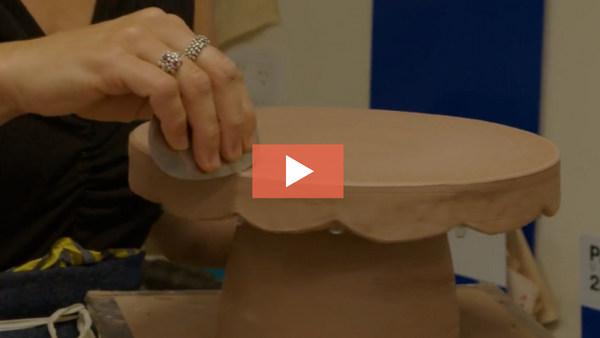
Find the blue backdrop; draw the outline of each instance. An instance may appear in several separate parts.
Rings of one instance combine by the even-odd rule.
[[[544,4],[543,0],[374,0],[372,55],[371,108],[411,111],[473,118],[500,123],[537,133],[539,125],[539,108],[541,85],[541,74]],[[524,229],[533,251],[534,247],[534,224]]]

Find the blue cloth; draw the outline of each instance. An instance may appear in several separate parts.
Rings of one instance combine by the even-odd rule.
[[[145,254],[141,254],[124,259],[112,259],[88,266],[75,266],[47,270],[13,273],[0,273],[0,320],[20,319],[38,317],[47,317],[57,310],[78,303],[83,303],[87,292],[91,290],[124,291],[138,290],[141,284],[142,273],[141,269]],[[31,329],[6,332],[0,332],[0,338],[50,338],[46,326]],[[57,332],[60,338],[78,338],[78,333],[75,320],[64,323],[56,324]]]

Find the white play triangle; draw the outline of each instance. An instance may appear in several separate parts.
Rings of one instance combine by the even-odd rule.
[[[286,187],[287,187],[293,184],[314,172],[314,171],[297,161],[286,155]]]

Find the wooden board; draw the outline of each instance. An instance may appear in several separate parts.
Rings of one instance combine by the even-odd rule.
[[[219,291],[145,292],[107,292],[93,291],[88,294],[87,301],[89,309],[95,324],[103,338],[162,338],[166,337],[191,338],[217,338],[216,329],[218,311]],[[482,285],[457,287],[457,296],[460,305],[461,321],[461,338],[552,338],[553,336],[523,312],[513,305],[509,298],[496,288]]]
[[[136,337],[153,338],[175,337],[182,338],[191,338],[216,337],[217,308],[219,297],[219,291],[157,291],[115,292],[93,291],[88,293],[86,301],[95,326],[103,338],[132,338]]]
[[[514,269],[519,273],[533,282],[539,289],[539,294],[535,311],[535,315],[538,321],[546,325],[554,323],[559,320],[559,310],[555,299],[546,280],[537,264],[534,256],[521,229],[507,233],[507,249],[509,256],[509,267]]]

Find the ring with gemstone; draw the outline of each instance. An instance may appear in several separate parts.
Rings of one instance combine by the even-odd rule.
[[[164,71],[170,74],[174,74],[182,65],[182,58],[180,53],[169,51],[162,55],[158,62],[158,66]]]
[[[205,48],[209,45],[210,45],[210,40],[206,37],[202,35],[197,35],[193,40],[190,45],[186,48],[183,54],[190,59],[194,61],[196,60],[198,56],[202,51]]]

